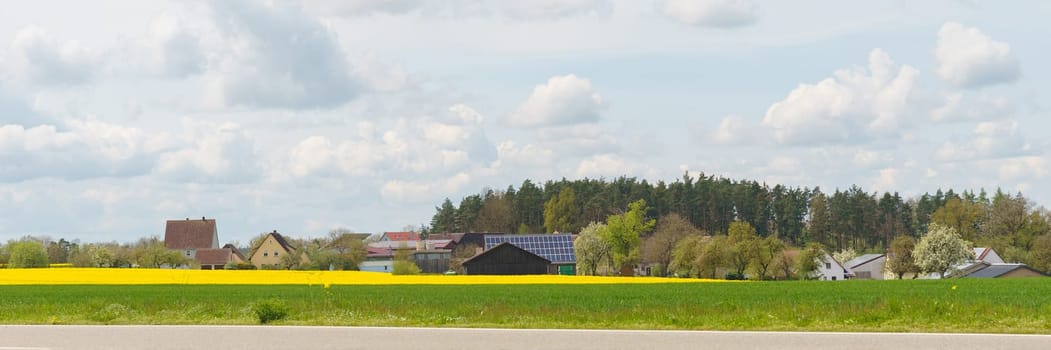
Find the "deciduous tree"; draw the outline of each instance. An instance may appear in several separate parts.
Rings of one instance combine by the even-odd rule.
[[[651,231],[655,224],[655,220],[646,218],[645,214],[647,209],[645,200],[639,200],[628,204],[628,211],[622,214],[614,215],[607,218],[607,225],[604,238],[609,245],[614,266],[622,271],[624,271],[640,261],[640,234]]]
[[[544,224],[548,232],[571,232],[576,219],[580,212],[580,208],[576,202],[576,196],[574,190],[570,187],[564,187],[558,194],[547,201],[544,205]]]
[[[672,273],[674,269],[669,269],[672,258],[673,251],[676,247],[678,242],[683,239],[689,237],[700,237],[702,232],[678,214],[672,213],[661,218],[657,223],[657,227],[653,234],[646,238],[642,244],[642,261],[654,264],[659,264],[666,273]]]
[[[577,272],[581,275],[596,275],[607,272],[612,268],[612,264],[609,243],[603,238],[607,235],[605,232],[607,228],[605,224],[601,223],[592,222],[581,231],[574,243],[574,248],[577,259]]]
[[[916,243],[912,237],[905,235],[900,235],[892,241],[888,251],[886,263],[887,269],[899,279],[908,273],[918,273],[919,269],[914,260],[913,253]]]
[[[48,255],[43,245],[39,242],[35,240],[24,240],[10,243],[8,247],[9,252],[8,265],[9,268],[37,268],[48,267]]]
[[[966,260],[975,258],[970,242],[963,240],[953,228],[934,223],[930,223],[928,233],[916,244],[913,254],[916,264],[923,273],[937,273],[942,277],[953,268]]]

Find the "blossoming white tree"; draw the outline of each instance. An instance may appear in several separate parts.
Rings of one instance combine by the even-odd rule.
[[[963,240],[955,230],[950,227],[932,223],[929,227],[927,234],[916,244],[913,254],[916,265],[925,273],[938,273],[943,279],[948,271],[964,261],[975,258],[970,242]]]

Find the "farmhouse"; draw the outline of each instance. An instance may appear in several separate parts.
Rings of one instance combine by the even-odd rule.
[[[166,223],[164,243],[166,248],[178,251],[186,258],[192,261],[202,269],[210,270],[217,269],[223,269],[227,264],[244,262],[244,258],[238,250],[231,245],[227,245],[222,248],[218,246],[218,236],[216,220],[203,217],[199,220],[187,218],[183,220],[168,220]]]
[[[280,266],[283,256],[291,255],[295,253],[295,247],[288,242],[283,235],[274,230],[265,236],[263,240],[254,249],[250,255],[249,261],[258,268]],[[307,258],[305,254],[300,257],[301,261],[306,262]]]
[[[199,220],[186,218],[185,220],[167,220],[164,239],[165,247],[169,249],[182,251],[184,256],[189,259],[196,259],[197,251],[203,249],[219,249],[218,240],[217,228],[215,219],[207,219],[203,217]]]
[[[475,256],[464,261],[462,265],[467,275],[517,275],[540,274],[548,274],[554,271],[551,261],[508,242],[503,242]]]

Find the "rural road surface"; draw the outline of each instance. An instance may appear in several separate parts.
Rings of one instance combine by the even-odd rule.
[[[550,330],[431,328],[330,327],[238,326],[0,326],[0,350],[29,349],[272,349],[520,349],[814,349],[860,350],[865,349],[1051,349],[1051,335],[931,334],[863,333],[724,332],[708,331]]]

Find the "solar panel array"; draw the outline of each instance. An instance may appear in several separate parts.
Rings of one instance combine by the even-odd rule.
[[[576,263],[575,251],[573,245],[573,237],[569,234],[535,234],[533,235],[487,235],[484,237],[486,250],[490,249],[504,242],[508,242],[518,247],[549,260],[554,263]]]

